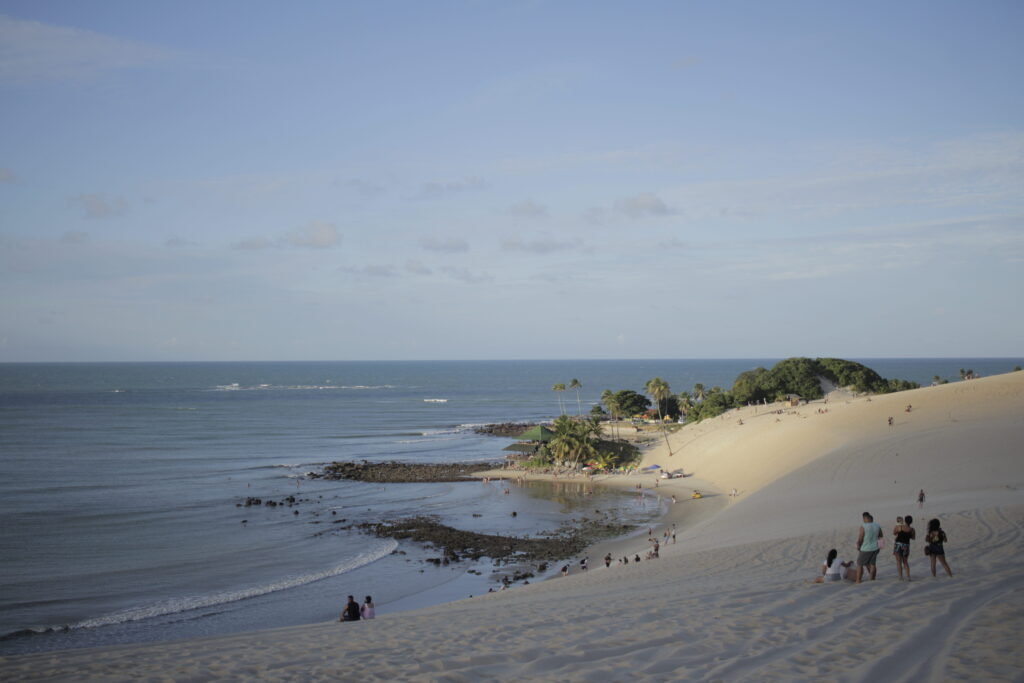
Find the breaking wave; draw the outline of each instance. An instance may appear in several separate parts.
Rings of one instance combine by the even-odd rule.
[[[70,626],[71,629],[93,628],[136,621],[239,601],[312,583],[362,567],[384,557],[394,551],[398,546],[398,542],[391,539],[381,541],[375,549],[360,554],[335,566],[319,572],[288,576],[272,583],[236,590],[204,595],[173,598],[148,605],[124,610],[107,615],[85,620]]]

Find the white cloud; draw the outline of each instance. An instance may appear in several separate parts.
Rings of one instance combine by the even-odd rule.
[[[443,239],[430,236],[424,236],[419,239],[419,243],[422,248],[431,251],[450,253],[459,253],[469,251],[469,246],[467,242],[460,238],[449,238]]]
[[[428,267],[419,261],[415,260],[408,260],[405,265],[405,271],[415,275],[430,275],[433,273],[432,269]]]
[[[248,238],[232,243],[232,248],[237,250],[250,251],[264,250],[275,246],[273,241],[263,237],[257,237],[253,238]]]
[[[196,243],[179,237],[170,237],[164,243],[164,247],[171,248],[180,248],[190,246],[196,246]]]
[[[545,217],[547,213],[546,207],[536,203],[531,200],[526,200],[512,205],[507,211],[508,214],[518,217],[531,218],[538,218]]]
[[[524,240],[518,237],[513,237],[502,240],[502,250],[516,252],[516,251],[537,254],[541,254],[578,249],[583,248],[582,242],[578,241],[562,241],[552,238],[546,238],[531,240]]]
[[[1024,132],[967,136],[923,145],[828,144],[813,150],[801,166],[794,170],[786,157],[792,150],[776,150],[768,153],[769,166],[788,169],[743,180],[686,184],[664,192],[669,202],[686,206],[686,218],[691,221],[726,220],[743,221],[782,218],[788,222],[852,216],[855,212],[904,207],[913,209],[928,208],[943,211],[956,207],[1007,205],[1020,206],[1024,181]]]
[[[487,182],[482,178],[474,176],[463,179],[439,181],[430,181],[422,183],[417,198],[422,199],[435,199],[443,197],[447,195],[484,189],[488,187]]]
[[[386,278],[394,277],[398,274],[396,268],[392,265],[380,264],[378,265],[368,265],[356,267],[354,266],[346,266],[339,268],[341,272],[359,277]]]
[[[656,195],[648,192],[617,200],[615,206],[617,210],[632,218],[639,218],[647,216],[665,216],[673,213],[669,207]]]
[[[368,180],[354,178],[345,182],[344,186],[364,196],[369,197],[375,196],[383,193],[387,190],[384,186]]]
[[[70,203],[79,207],[84,211],[84,217],[92,219],[101,219],[119,216],[123,215],[128,208],[128,204],[125,200],[117,198],[108,199],[104,194],[82,194],[69,199]]]
[[[469,284],[480,284],[492,282],[494,278],[490,275],[485,273],[475,273],[460,267],[446,266],[439,269],[439,271],[451,277],[456,280]]]
[[[93,77],[107,71],[139,68],[167,62],[176,57],[171,51],[78,28],[58,26],[0,15],[0,81],[9,83],[30,82],[45,80],[73,80]]]
[[[340,244],[342,237],[337,228],[333,223],[321,221],[314,221],[306,226],[293,230],[284,238],[286,243],[298,247],[317,249],[330,248]]]

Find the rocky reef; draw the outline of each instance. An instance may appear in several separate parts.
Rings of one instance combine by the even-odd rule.
[[[422,464],[399,462],[373,463],[365,460],[361,462],[334,462],[325,466],[321,472],[313,472],[306,475],[312,479],[340,480],[344,479],[368,482],[409,483],[471,481],[474,473],[502,466],[498,462],[452,463],[432,463]]]
[[[583,518],[547,534],[530,537],[489,534],[460,530],[443,524],[436,518],[427,515],[383,522],[355,524],[350,527],[377,536],[411,541],[437,548],[441,553],[440,557],[427,560],[436,564],[448,564],[466,559],[474,561],[486,556],[498,562],[552,562],[575,555],[598,539],[621,535],[632,528],[603,516],[597,519]]]
[[[479,426],[474,428],[475,433],[495,436],[515,438],[527,430],[537,425],[537,423],[527,423],[507,422],[505,423],[498,423]]]

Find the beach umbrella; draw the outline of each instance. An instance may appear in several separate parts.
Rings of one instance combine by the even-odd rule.
[[[541,425],[538,425],[527,430],[518,436],[519,439],[527,441],[535,441],[550,442],[555,436],[555,432]]]

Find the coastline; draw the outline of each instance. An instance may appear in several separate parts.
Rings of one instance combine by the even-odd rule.
[[[597,545],[589,549],[592,571],[383,618],[356,626],[327,623],[207,639],[2,658],[0,672],[20,679],[98,677],[121,680],[146,675],[199,678],[218,676],[327,679],[358,668],[371,679],[510,678],[527,676],[542,680],[644,679],[835,678],[846,680],[939,680],[952,677],[1013,678],[1024,666],[1015,638],[1020,633],[1024,580],[1015,567],[1024,536],[1024,466],[1018,454],[1024,443],[1024,372],[875,397],[836,397],[779,414],[742,409],[673,434],[673,457],[661,443],[644,452],[643,463],[685,468],[694,478],[659,481],[658,492],[705,490],[709,496],[695,502],[683,497],[659,521],[664,525],[679,515],[679,544],[663,547],[661,559],[627,567],[598,568]],[[897,582],[890,556],[879,559],[879,580],[861,586],[808,584],[831,546],[849,559],[861,509],[870,509],[885,526],[898,514],[913,513],[921,530],[930,516],[940,519],[951,540],[947,548],[955,577],[931,579],[918,542],[912,549],[913,583]],[[593,481],[629,490],[642,475]],[[913,499],[918,487],[929,492],[920,511]],[[737,487],[738,499],[725,494]]]

